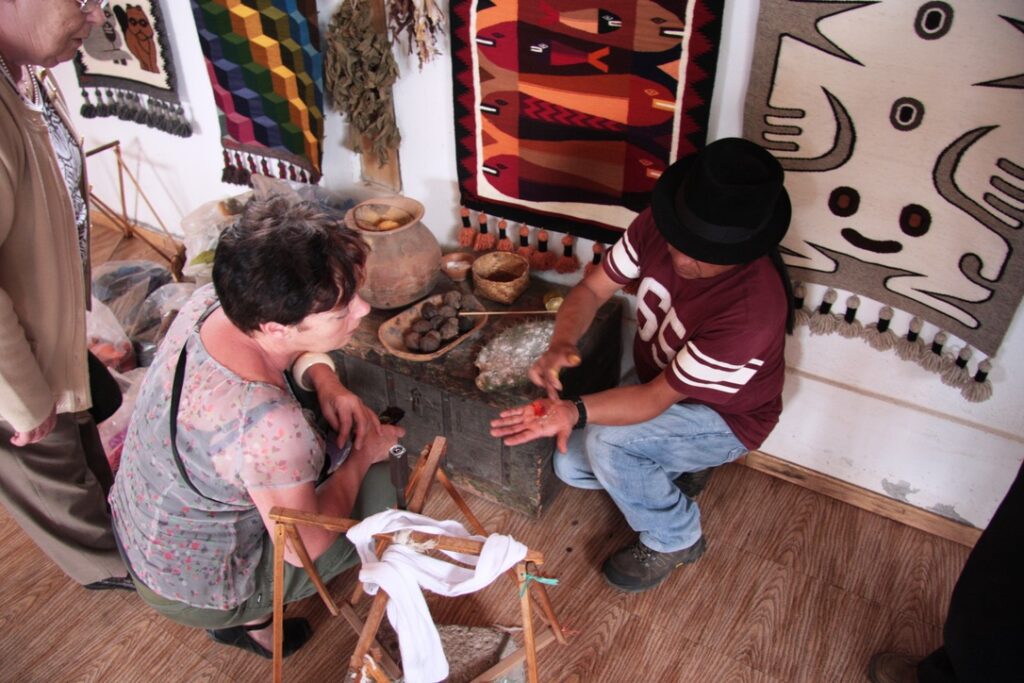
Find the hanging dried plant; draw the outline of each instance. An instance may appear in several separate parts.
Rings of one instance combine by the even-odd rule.
[[[386,36],[374,30],[371,23],[371,10],[366,0],[346,0],[332,16],[326,36],[325,85],[332,105],[346,116],[356,136],[367,139],[382,166],[389,160],[389,150],[398,148],[401,139],[394,113],[391,87],[398,77],[398,69],[391,52],[391,46]]]
[[[445,31],[444,25],[445,17],[443,10],[432,0],[388,0],[388,24],[393,36],[397,37],[406,32],[409,52],[417,55],[420,69],[427,62],[440,53],[438,42],[439,35],[443,35]]]

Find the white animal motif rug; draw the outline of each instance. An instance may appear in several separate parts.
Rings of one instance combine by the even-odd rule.
[[[995,355],[1024,293],[1024,4],[1021,0],[844,2],[807,0],[761,0],[753,67],[746,103],[744,136],[768,148],[781,160],[795,211],[782,253],[794,279],[858,294],[929,323],[989,356]]]

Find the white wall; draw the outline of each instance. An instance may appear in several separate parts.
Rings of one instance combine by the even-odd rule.
[[[984,527],[1008,487],[1024,454],[1024,352],[1024,318],[1019,309],[991,373],[994,395],[989,401],[972,405],[930,373],[887,353],[877,352],[860,341],[835,336],[809,336],[806,327],[801,327],[787,348],[789,371],[782,422],[762,448],[767,453],[916,505]],[[198,204],[238,193],[240,188],[220,182],[221,160],[217,116],[188,2],[162,3],[175,54],[182,99],[190,107],[197,134],[185,140],[117,119],[81,120],[80,130],[90,147],[119,138],[127,162],[170,230],[180,233],[180,219]],[[451,90],[450,62],[446,54],[420,70],[404,53],[398,56],[402,75],[394,91],[403,140],[400,152],[404,193],[425,203],[425,221],[443,243],[453,244],[459,222]],[[728,4],[712,114],[711,137],[739,135],[757,6],[757,0],[731,0]],[[347,128],[337,112],[327,116],[323,187],[363,198],[375,191],[358,185],[358,159],[341,145]],[[114,205],[118,196],[110,153],[89,160],[91,180],[101,198]],[[65,64],[56,73],[74,110],[81,104],[73,68]],[[154,226],[157,220],[129,190],[130,213],[140,221]],[[321,25],[325,25],[338,0],[320,1]],[[859,318],[870,321],[878,312],[865,305]],[[807,302],[819,302],[822,292],[812,289]],[[589,256],[589,244],[581,244],[577,253]],[[896,320],[893,329],[905,329],[905,321]]]

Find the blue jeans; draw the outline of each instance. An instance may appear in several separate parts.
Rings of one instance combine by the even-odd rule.
[[[567,454],[556,452],[553,459],[556,474],[564,483],[577,488],[606,490],[644,544],[655,551],[670,552],[690,547],[702,537],[698,505],[682,493],[673,481],[682,474],[723,464],[744,455],[747,451],[718,413],[706,406],[697,404],[675,404],[660,415],[646,422],[625,426],[590,425],[571,436]]]

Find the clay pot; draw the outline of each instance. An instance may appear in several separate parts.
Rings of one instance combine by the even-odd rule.
[[[443,272],[454,282],[461,282],[466,280],[473,262],[475,258],[474,254],[462,252],[454,252],[443,255],[441,267]]]
[[[432,233],[421,221],[424,211],[423,205],[415,199],[399,196],[370,199],[360,203],[346,213],[345,222],[349,228],[359,233],[371,248],[366,265],[366,280],[359,293],[373,308],[390,309],[401,307],[423,298],[433,290],[440,272],[441,252],[438,242]]]

